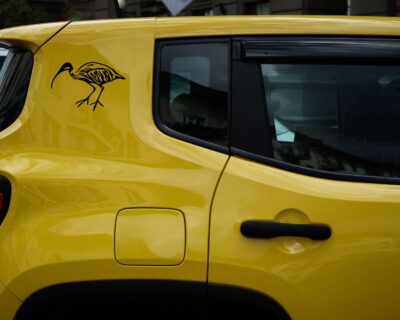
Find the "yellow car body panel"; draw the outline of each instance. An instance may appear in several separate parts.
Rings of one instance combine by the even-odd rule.
[[[54,23],[50,23],[33,25],[28,27],[24,26],[0,30],[0,37],[1,41],[6,41],[30,50],[35,53],[38,49],[38,48],[51,38],[56,32],[58,32],[70,22],[56,22]]]
[[[2,319],[14,319],[16,312],[21,305],[21,301],[16,297],[0,282],[0,312]]]
[[[252,17],[244,16],[237,16],[219,17],[193,17],[161,18],[157,19],[156,38],[194,37],[199,36],[248,35],[339,35],[357,35],[376,36],[383,35],[388,36],[395,35],[399,35],[399,18],[355,17],[321,16],[256,16]]]
[[[137,208],[135,209],[124,209],[119,212],[117,218],[115,232],[115,250],[116,260],[120,263],[126,265],[141,265],[154,266],[167,265],[171,266],[178,265],[183,262],[185,251],[185,224],[184,215],[181,211],[168,209],[161,209],[149,208],[143,209]]]
[[[152,110],[152,83],[154,39],[154,19],[137,19],[103,23],[72,23],[36,53],[31,83],[25,107],[19,119],[0,134],[0,171],[15,187],[7,217],[0,228],[0,269],[0,280],[22,301],[38,289],[58,283],[105,279],[152,279],[206,281],[209,213],[213,191],[228,157],[224,154],[174,139],[159,131],[154,124]],[[184,212],[187,232],[185,260],[177,266],[123,266],[114,259],[114,230],[117,213],[122,209],[135,207],[172,208]],[[78,108],[74,103],[91,90],[87,84],[73,79],[66,74],[58,77],[51,88],[52,79],[57,71],[67,60],[77,68],[89,60],[111,65],[126,78],[108,84],[101,100],[104,105],[94,112],[92,106],[83,105]]]
[[[229,161],[218,188],[213,205],[211,223],[210,263],[209,282],[255,289],[280,302],[293,319],[372,319],[376,318],[395,319],[400,295],[400,276],[398,272],[400,251],[400,232],[397,227],[400,222],[399,208],[400,204],[400,187],[395,185],[368,184],[328,180],[296,174],[232,156]],[[294,224],[325,223],[332,227],[332,237],[326,241],[314,241],[309,239],[292,237],[280,237],[272,239],[253,239],[243,237],[240,232],[241,223],[247,220],[269,220]]]
[[[11,320],[21,303],[36,291],[55,284],[95,280],[144,279],[178,280],[228,285],[256,290],[279,302],[293,319],[372,319],[382,316],[366,306],[380,304],[387,320],[396,318],[400,279],[398,273],[400,251],[398,225],[399,219],[400,189],[397,185],[369,184],[325,180],[288,172],[234,157],[170,137],[156,127],[153,117],[153,80],[155,40],[171,38],[243,35],[331,35],[400,36],[400,20],[392,18],[279,17],[168,18],[131,19],[65,23],[0,30],[0,40],[11,41],[35,52],[32,76],[24,109],[18,119],[0,134],[0,174],[11,181],[13,191],[9,211],[0,228],[0,280],[7,288],[0,287],[0,319]],[[136,208],[172,209],[183,213],[186,227],[184,260],[167,266],[155,258],[154,265],[123,265],[115,257],[115,230],[118,211]],[[239,233],[240,223],[248,219],[280,219],[291,222],[318,222],[330,224],[335,232],[329,242],[314,242],[298,239],[255,240],[243,238]],[[59,68],[68,61],[76,70],[90,61],[111,66],[123,77],[107,84],[98,109],[84,103],[78,107],[77,103],[93,90],[88,84],[74,79],[65,71],[54,79]],[[150,250],[137,247],[138,254],[148,258]],[[349,255],[353,256],[353,265],[344,264]],[[382,261],[370,269],[368,261]],[[170,239],[168,231],[159,238]]]

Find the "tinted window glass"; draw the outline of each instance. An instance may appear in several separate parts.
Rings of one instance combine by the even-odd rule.
[[[4,61],[5,62],[7,57],[10,52],[10,50],[5,48],[0,47],[0,86],[3,81],[4,76],[6,67],[4,65]],[[2,67],[4,66],[4,68]]]
[[[262,64],[261,68],[264,81],[265,93],[269,119],[269,128],[272,138],[273,158],[285,162],[315,169],[340,173],[389,177],[400,177],[400,67],[393,66],[371,65]]]
[[[13,49],[9,49],[0,47],[0,130],[4,129],[13,123],[17,118],[21,112],[26,98],[33,61],[31,53],[23,50]]]
[[[170,128],[178,132],[197,138],[221,145],[226,146],[228,137],[227,122],[228,98],[228,43],[203,43],[201,44],[187,44],[163,46],[161,56],[160,95],[160,116],[163,123]]]

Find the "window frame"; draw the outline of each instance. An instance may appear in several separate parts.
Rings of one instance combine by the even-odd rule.
[[[400,58],[400,39],[387,37],[377,38],[369,37],[295,36],[256,36],[252,37],[233,37],[232,42],[232,55],[234,67],[232,69],[232,88],[237,88],[246,92],[259,81],[261,81],[258,90],[260,94],[265,94],[261,71],[261,63],[267,63],[314,64],[328,63],[368,65],[376,64],[387,65],[400,65],[399,61],[395,59],[397,53]],[[318,178],[343,181],[389,184],[400,184],[400,178],[384,177],[332,172],[309,168],[274,159],[272,151],[272,133],[265,124],[269,122],[267,103],[266,99],[256,104],[239,102],[233,96],[232,101],[232,122],[231,155],[251,160],[283,170]],[[272,54],[264,54],[261,49],[261,54],[255,50],[252,55],[246,54],[246,43],[253,43],[272,42],[277,44]],[[252,78],[240,87],[237,83],[243,79],[239,69],[247,68],[251,65],[258,65],[258,74],[253,70]],[[259,113],[264,113],[264,118],[249,122],[250,117],[234,117],[244,108],[253,108],[246,114]],[[310,42],[330,44],[323,47],[323,52],[316,50],[310,54],[309,46],[301,46]],[[396,44],[396,53],[382,51],[380,46],[386,43]],[[250,127],[252,132],[258,131],[264,133],[267,140],[257,139],[250,139]],[[366,50],[362,51],[362,57],[358,58],[360,53],[356,51],[360,42],[363,42]],[[346,45],[346,50],[338,56],[336,49]],[[241,94],[234,91],[233,95]],[[262,146],[263,142],[268,147]],[[260,152],[257,150],[265,150]]]
[[[153,81],[153,119],[156,126],[160,131],[169,136],[186,142],[226,154],[230,154],[231,126],[231,60],[231,39],[227,37],[217,37],[213,38],[203,38],[181,39],[166,39],[156,40],[155,45]],[[167,46],[198,44],[213,44],[215,43],[224,43],[228,45],[228,53],[227,57],[228,61],[228,96],[227,113],[228,117],[227,122],[228,137],[227,146],[222,146],[218,144],[194,137],[184,133],[179,132],[169,127],[162,121],[160,109],[160,81],[161,67],[162,49]]]

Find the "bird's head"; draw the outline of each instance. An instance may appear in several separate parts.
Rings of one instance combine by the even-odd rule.
[[[65,63],[64,63],[54,77],[51,83],[51,88],[53,88],[53,84],[57,76],[61,73],[65,71],[71,72],[73,69],[73,67],[71,63],[67,62]]]

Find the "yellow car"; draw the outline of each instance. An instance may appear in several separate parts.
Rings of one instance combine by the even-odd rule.
[[[154,18],[45,24],[0,30],[0,319],[81,319],[101,318],[136,317],[142,312],[179,317],[218,314],[252,314],[275,320],[399,319],[400,289],[400,20],[396,18],[296,17],[252,17]]]

